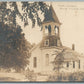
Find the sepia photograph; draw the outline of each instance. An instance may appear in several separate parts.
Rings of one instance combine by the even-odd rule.
[[[26,1],[14,1],[16,2],[11,1],[3,2],[5,1],[0,1],[0,82],[59,82],[84,82],[84,2],[70,2],[64,1],[66,2],[52,1],[40,1],[36,2]]]

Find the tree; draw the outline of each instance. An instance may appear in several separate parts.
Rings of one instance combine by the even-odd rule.
[[[16,25],[17,24],[16,19],[17,14],[20,18],[20,20],[21,18],[24,23],[24,27],[26,25],[28,25],[28,19],[31,19],[32,23],[32,28],[33,26],[34,28],[36,21],[39,26],[41,25],[41,19],[38,12],[41,11],[41,15],[43,13],[45,17],[46,13],[47,9],[48,11],[48,5],[47,5],[43,2],[32,2],[34,3],[28,2],[21,2],[22,6],[22,11],[25,13],[23,13],[19,11],[17,2],[0,2],[0,8],[3,10],[0,10],[0,12],[2,11],[1,15],[0,13],[1,16],[0,18],[8,20],[7,19],[6,17],[5,19],[6,14],[8,18],[10,15],[10,19],[12,15],[13,20],[12,18],[11,22],[14,22],[12,23]],[[7,4],[9,4],[10,8],[7,8]],[[4,5],[5,3],[5,7]],[[4,7],[1,7],[2,6]]]
[[[28,23],[28,21],[27,21],[29,17],[31,19],[32,23],[32,27],[34,27],[37,20],[37,23],[40,27],[41,23],[41,19],[38,12],[41,11],[41,15],[43,12],[44,16],[44,18],[48,10],[48,8],[49,6],[45,4],[47,3],[41,2],[36,2],[32,3],[26,2],[22,2],[22,9],[25,9],[22,11],[25,11],[23,15],[23,18],[26,18],[27,20],[24,21]],[[26,15],[27,16],[24,15],[25,13]],[[24,17],[24,16],[25,16],[26,17]],[[28,15],[28,18],[27,17]]]
[[[31,47],[30,43],[27,42],[25,38],[23,32],[22,34],[22,30],[20,26],[17,26],[17,28],[15,27],[11,27],[7,25],[3,24],[5,23],[0,23],[0,67],[5,68],[13,68],[17,70],[22,69],[26,68],[25,67],[28,63],[29,62],[27,58],[29,58],[30,57],[29,52],[29,50]]]
[[[6,14],[6,12],[7,2],[0,2],[0,22],[4,22],[4,17]]]
[[[32,23],[32,27],[34,27],[37,21],[37,23],[40,27],[41,23],[41,19],[38,12],[41,11],[42,14],[43,12],[44,16],[45,16],[47,9],[48,11],[48,6],[43,2],[32,2],[34,3],[26,2],[21,2],[22,6],[22,11],[25,13],[20,12],[19,7],[18,9],[19,4],[18,6],[17,2],[0,2],[0,67],[5,68],[13,68],[17,70],[22,69],[24,69],[28,63],[28,59],[26,59],[30,57],[29,52],[28,52],[31,47],[31,44],[27,42],[25,38],[21,28],[17,23],[16,18],[17,20],[16,16],[19,16],[22,20],[24,24],[24,26],[28,25],[28,20],[31,19]],[[8,7],[9,4],[9,9]],[[26,20],[23,19],[25,18]]]
[[[62,67],[63,69],[63,64],[65,63],[64,58],[63,52],[64,53],[66,49],[62,49],[62,51],[60,52],[57,51],[56,50],[57,54],[56,53],[52,55],[56,55],[54,61],[52,62],[54,66],[54,70],[58,72],[58,80],[59,78],[59,72]]]

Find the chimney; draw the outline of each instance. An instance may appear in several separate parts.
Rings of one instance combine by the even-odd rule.
[[[76,45],[72,44],[72,50],[75,50],[75,46]]]

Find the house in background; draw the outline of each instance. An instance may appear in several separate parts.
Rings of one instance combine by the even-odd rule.
[[[84,63],[83,61],[84,57],[80,55],[80,54],[75,51],[75,47],[76,46],[72,45],[72,49],[69,48],[62,45],[61,39],[60,36],[60,28],[61,24],[52,6],[53,5],[50,5],[49,10],[47,14],[42,23],[42,27],[43,37],[41,42],[33,47],[30,51],[31,54],[30,61],[29,69],[31,70],[35,70],[33,71],[37,73],[47,74],[51,74],[55,71],[53,69],[54,67],[52,63],[52,62],[58,54],[58,53],[62,53],[61,54],[64,58],[65,64],[63,66],[65,67],[63,68],[59,71],[66,72],[73,72],[80,71],[84,71]],[[62,50],[65,49],[65,50],[63,53]],[[55,54],[55,55],[52,54],[56,53]]]

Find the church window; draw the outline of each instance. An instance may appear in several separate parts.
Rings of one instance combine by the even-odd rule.
[[[34,64],[33,65],[35,69],[37,66],[37,59],[38,58],[34,57],[34,63],[33,61]]]
[[[69,62],[67,62],[67,69],[69,66]]]
[[[55,30],[55,35],[56,33],[57,28],[56,24],[54,28]]]
[[[55,31],[56,35],[58,34],[58,30],[57,27]]]
[[[49,54],[46,54],[46,63],[45,61],[47,67],[48,65],[49,67]]]
[[[56,47],[57,45],[57,38],[56,40]]]
[[[45,26],[45,32],[48,36],[48,28],[49,27]]]
[[[51,25],[49,25],[48,28],[48,34],[51,35]]]
[[[75,68],[75,61],[73,61],[73,68]]]
[[[80,68],[80,59],[79,61],[79,70]]]
[[[49,40],[47,40],[49,39],[45,40],[45,46],[49,46]]]

